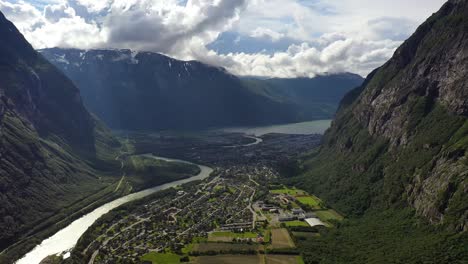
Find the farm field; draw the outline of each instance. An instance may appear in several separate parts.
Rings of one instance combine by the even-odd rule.
[[[303,195],[307,194],[303,191],[298,189],[286,188],[282,188],[284,189],[280,189],[270,190],[270,193],[275,194],[286,194],[295,196],[296,195]]]
[[[238,238],[243,238],[241,239],[248,238],[257,238],[257,233],[249,232],[240,233],[228,232],[211,232],[208,238],[209,243],[210,242],[232,242],[233,239]]]
[[[247,264],[260,264],[265,263],[264,260],[264,256],[262,255],[219,255],[215,256],[204,256],[196,257],[191,260],[191,263],[196,264],[240,264],[238,263]]]
[[[272,245],[271,243],[272,248],[276,249],[285,248],[294,248],[295,246],[293,241],[288,232],[286,228],[282,228],[278,229],[272,229],[271,231],[271,235]]]
[[[180,263],[180,256],[170,253],[159,253],[151,252],[141,257],[142,262],[143,261],[150,261],[154,264],[175,264]]]
[[[288,227],[308,227],[309,225],[305,222],[304,221],[300,221],[296,220],[297,221],[289,221],[285,222],[285,225]]]
[[[247,244],[227,243],[201,243],[197,244],[193,244],[192,251],[206,253],[204,252],[213,251],[217,252],[226,251],[247,251],[252,250],[256,251],[262,248],[263,248],[263,246],[255,244]]]
[[[343,216],[342,216],[332,209],[327,209],[329,210],[323,210],[315,211],[316,214],[322,221],[326,222],[330,220],[335,220],[339,221],[343,220]]]
[[[306,196],[296,196],[296,199],[302,204],[310,206],[315,209],[317,209],[321,208],[320,203],[320,199],[314,196],[308,195]]]
[[[304,263],[302,258],[301,256],[289,255],[267,255],[265,259],[266,260],[266,264],[302,264]]]

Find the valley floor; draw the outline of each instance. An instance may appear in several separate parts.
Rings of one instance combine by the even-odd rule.
[[[144,261],[151,263],[178,263],[179,261],[195,263],[270,263],[302,263],[302,259],[296,247],[297,239],[304,236],[314,237],[322,226],[331,226],[343,217],[327,207],[316,197],[298,189],[291,189],[279,184],[279,171],[293,159],[297,159],[299,154],[317,147],[320,141],[320,135],[294,135],[272,134],[262,136],[261,140],[245,137],[241,134],[226,134],[194,135],[181,137],[156,134],[127,134],[135,149],[135,154],[151,152],[156,155],[182,159],[211,166],[215,170],[208,179],[198,182],[189,183],[123,206],[106,215],[95,223],[80,240],[67,263],[134,263]]]

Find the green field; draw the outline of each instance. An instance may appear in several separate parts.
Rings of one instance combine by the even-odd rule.
[[[217,192],[218,191],[222,190],[226,187],[221,185],[216,185],[213,189],[213,191]]]
[[[198,244],[194,244],[191,251],[202,252],[213,252],[234,251],[239,251],[237,252],[246,251],[253,251],[251,250],[257,251],[261,245],[257,244],[249,244],[229,243],[202,243]]]
[[[302,204],[307,205],[308,205],[314,208],[320,208],[320,199],[314,196],[299,196],[295,198]]]
[[[240,264],[238,263],[247,264],[255,264],[264,263],[263,260],[263,255],[217,255],[215,256],[202,256],[193,258],[191,263],[198,264],[221,264],[219,263],[228,264]]]
[[[265,262],[261,262],[259,263],[274,264],[304,264],[304,262],[301,256],[291,255],[267,255],[265,258]]]
[[[178,255],[170,253],[159,253],[151,252],[141,257],[141,261],[150,261],[154,264],[175,264],[180,263],[180,258]]]
[[[315,212],[317,216],[321,220],[325,222],[325,221],[334,220],[340,221],[343,220],[343,216],[342,216],[335,211],[335,210],[330,209],[328,210],[323,210],[317,211]]]
[[[302,226],[307,227],[309,226],[306,222],[302,221],[289,221],[285,222],[285,224],[287,227],[299,227],[297,226],[301,227]]]
[[[249,232],[240,233],[228,232],[221,231],[219,232],[214,232],[210,234],[210,237],[223,237],[240,238],[257,238],[257,233]]]
[[[298,189],[293,188],[295,189],[287,188],[282,188],[284,189],[280,189],[270,190],[270,193],[275,194],[280,194],[297,195],[302,195],[307,194],[303,191]]]
[[[295,245],[287,230],[288,229],[282,228],[280,229],[273,229],[271,230],[272,234],[271,237],[272,243],[271,247],[275,249],[295,248]]]

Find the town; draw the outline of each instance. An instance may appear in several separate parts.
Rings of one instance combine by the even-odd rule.
[[[213,166],[214,172],[205,180],[185,184],[135,203],[128,205],[110,218],[92,227],[87,233],[94,235],[87,245],[82,240],[76,248],[81,250],[80,254],[89,260],[89,263],[175,263],[183,262],[198,263],[238,263],[233,261],[247,261],[247,263],[265,263],[260,259],[266,259],[266,263],[301,263],[301,256],[295,250],[295,236],[317,234],[317,228],[324,228],[343,218],[337,212],[326,207],[320,199],[301,190],[279,185],[278,162],[287,162],[288,157],[303,153],[305,149],[319,143],[319,135],[263,135],[261,143],[249,145],[241,135],[232,135],[232,139],[239,144],[232,147],[226,147],[226,142],[203,141],[196,144],[186,144],[182,147],[152,146],[156,153],[189,160]],[[305,138],[315,138],[309,145],[303,144]],[[224,155],[215,155],[221,147],[224,151]],[[138,153],[138,141],[134,138],[135,145]],[[139,150],[142,154],[147,150]]]

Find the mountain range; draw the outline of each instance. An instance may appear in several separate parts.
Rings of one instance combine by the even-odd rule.
[[[319,149],[303,155],[285,182],[302,188],[319,196],[348,219],[316,237],[296,241],[306,263],[462,263],[467,259],[468,199],[468,0],[449,0],[440,11],[431,16],[395,53],[389,61],[371,73],[364,81],[359,76],[348,73],[323,75],[312,78],[278,79],[239,78],[222,69],[194,61],[179,61],[157,53],[122,50],[84,50],[55,48],[35,51],[14,26],[0,12],[0,251],[28,236],[31,244],[17,246],[26,251],[48,234],[43,234],[34,241],[35,235],[54,224],[58,230],[67,223],[61,221],[98,199],[112,199],[119,195],[110,186],[121,165],[119,160],[121,144],[100,119],[112,128],[130,130],[191,129],[219,126],[256,125],[330,118],[339,110]],[[9,263],[10,259],[0,258],[0,263]]]
[[[287,123],[332,118],[343,95],[361,84],[363,80],[360,76],[348,73],[319,76],[315,78],[285,79],[275,79],[265,80],[240,78],[229,73],[222,68],[212,66],[196,61],[180,61],[157,53],[147,52],[134,52],[130,50],[86,50],[53,48],[40,50],[41,54],[65,73],[77,86],[81,91],[85,105],[108,125],[114,129],[135,130],[193,129],[216,127],[260,125],[279,123]]]

